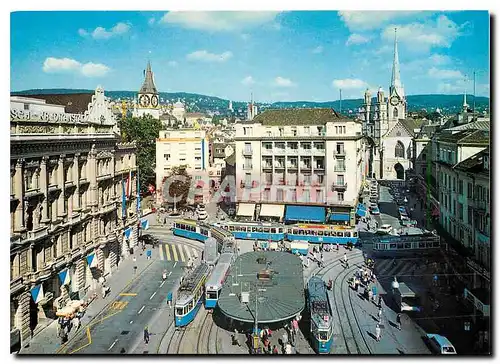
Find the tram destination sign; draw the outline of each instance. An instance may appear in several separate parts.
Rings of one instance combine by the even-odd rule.
[[[42,111],[35,111],[16,109],[10,109],[10,115],[11,121],[33,121],[46,122],[59,123],[63,122],[68,123],[81,123],[86,122],[86,118],[84,114],[55,113],[46,112]]]

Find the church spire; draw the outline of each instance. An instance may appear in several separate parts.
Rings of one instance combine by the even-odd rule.
[[[394,54],[392,72],[391,84],[391,88],[395,88],[397,93],[399,94],[402,89],[402,86],[400,76],[400,69],[398,53],[397,42],[397,28],[395,28],[394,49]],[[398,95],[401,97],[404,95]]]
[[[467,106],[468,108],[467,102],[466,95],[467,97],[466,91],[467,93],[466,89],[466,85],[467,79],[465,79],[464,82],[465,87],[464,88],[464,93],[463,110],[466,111],[467,111]]]
[[[149,60],[148,59],[147,69],[146,67],[145,75],[145,79],[143,84],[139,92],[141,94],[156,94],[158,93],[156,87],[154,83],[153,74],[151,69],[151,65]]]

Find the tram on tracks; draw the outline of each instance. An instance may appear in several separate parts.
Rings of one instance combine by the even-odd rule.
[[[205,308],[212,309],[216,307],[220,292],[228,274],[231,266],[233,264],[235,256],[233,252],[227,252],[221,254],[217,263],[206,282],[205,287]]]
[[[328,297],[326,286],[323,280],[316,276],[314,276],[309,279],[307,286],[307,299],[308,309],[310,313],[310,330],[312,337],[313,347],[316,352],[320,354],[329,353],[333,342],[333,326],[332,311]]]
[[[188,239],[204,242],[210,237],[216,238],[218,245],[218,250],[221,251],[223,247],[227,240],[234,240],[233,234],[219,227],[209,225],[193,220],[183,219],[185,220],[176,220],[173,225],[173,235],[184,237]]]
[[[284,226],[280,224],[263,223],[253,222],[246,223],[238,222],[225,222],[217,224],[217,225],[232,233],[235,238],[239,239],[277,241],[285,240]]]
[[[373,244],[373,255],[380,258],[387,257],[391,258],[398,257],[414,256],[417,254],[421,255],[436,254],[440,249],[440,238],[436,233],[426,231],[419,234],[403,235],[386,235],[372,238],[371,241]]]
[[[201,306],[203,300],[205,283],[207,278],[210,273],[210,268],[207,264],[203,262],[193,270],[182,282],[177,291],[177,300],[175,306],[175,327],[182,327],[186,326],[193,321]]]

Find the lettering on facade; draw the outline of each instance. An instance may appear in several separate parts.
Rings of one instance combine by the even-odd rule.
[[[88,121],[86,115],[82,114],[55,113],[53,113],[38,111],[16,109],[10,109],[10,115],[11,121],[36,121],[54,123],[83,123]]]

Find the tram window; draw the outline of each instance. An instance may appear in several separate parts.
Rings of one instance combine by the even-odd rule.
[[[276,228],[270,228],[269,230],[272,234],[276,233]]]
[[[278,229],[279,233],[283,233],[283,228],[280,228]]]
[[[434,243],[433,241],[433,247],[439,247],[440,245],[439,241],[435,241]]]
[[[404,244],[405,248],[406,249],[411,249],[411,243],[406,243]]]
[[[425,248],[425,244],[426,243],[422,242],[417,243],[419,244],[419,248]]]
[[[181,229],[185,230],[185,225],[182,224],[178,224],[178,227]]]
[[[188,311],[192,310],[193,306],[193,301],[192,301],[188,303],[187,308]]]
[[[358,232],[354,231],[353,230],[352,235],[353,237],[357,237],[358,236]]]
[[[341,232],[337,232],[336,235],[338,237],[343,237],[343,233]]]
[[[210,299],[217,299],[217,292],[211,291],[207,291],[207,298]]]
[[[329,231],[324,231],[324,236],[331,236],[331,232]]]
[[[324,234],[324,232],[320,230],[318,231],[317,232],[318,237],[319,236],[323,236]]]
[[[328,336],[326,331],[319,331],[319,339],[325,341],[326,341]]]
[[[427,242],[426,245],[427,248],[432,248],[432,242]]]
[[[270,232],[270,228],[265,228],[263,229],[264,233],[269,233]]]
[[[252,232],[256,232],[257,230],[257,228],[256,227],[252,227],[251,230]]]
[[[234,230],[235,232],[235,227],[233,226],[229,226],[229,230],[233,232]]]
[[[257,230],[260,234],[261,233],[263,232],[263,228],[257,228]]]
[[[350,232],[345,232],[344,235],[344,237],[350,237]]]
[[[397,245],[398,244],[392,243],[390,245],[390,249],[396,249]]]
[[[182,316],[183,314],[183,307],[176,307],[176,315],[178,316]]]
[[[397,245],[397,249],[403,249],[403,243],[398,243]]]

